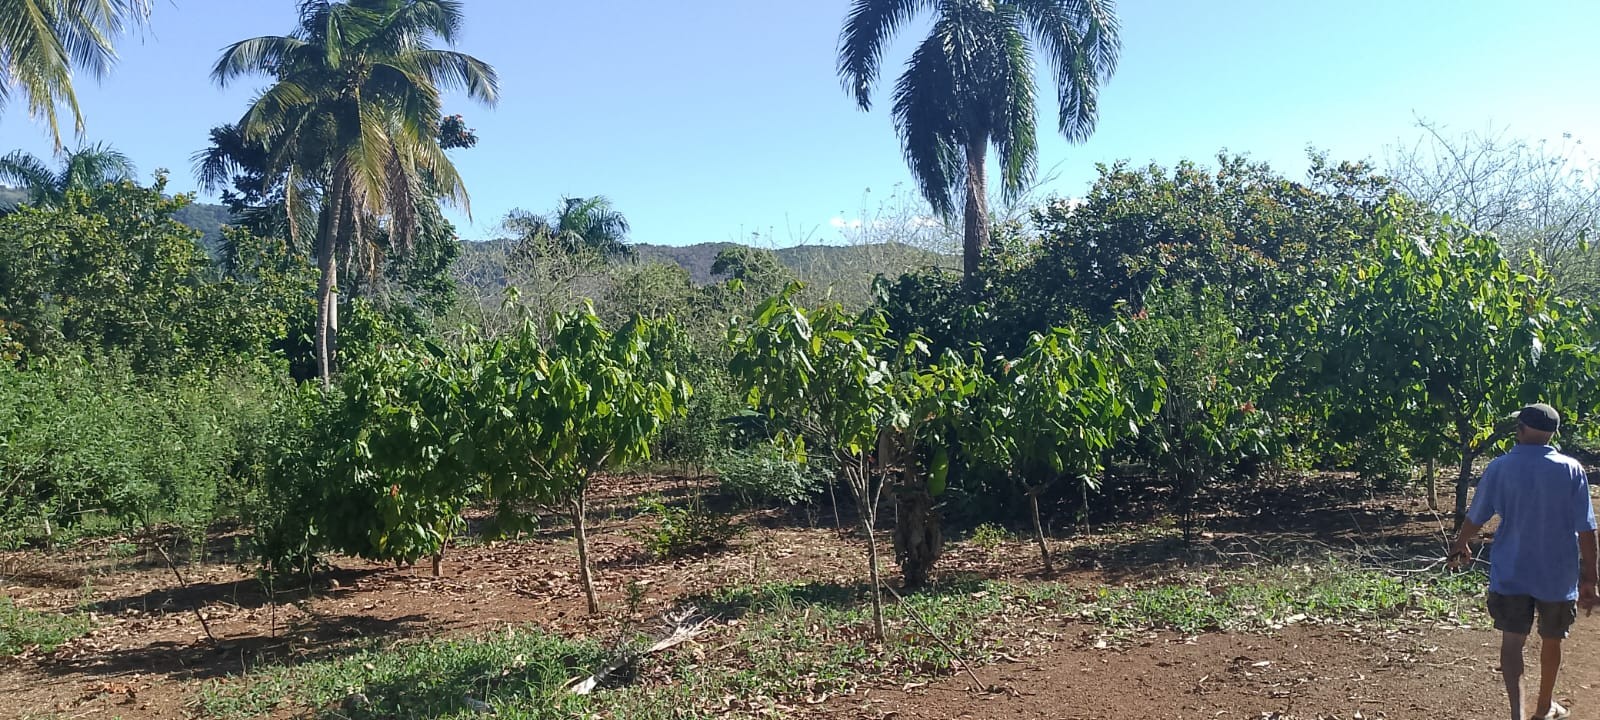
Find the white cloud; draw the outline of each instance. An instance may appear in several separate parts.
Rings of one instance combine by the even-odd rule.
[[[858,229],[862,227],[863,223],[861,219],[848,219],[841,217],[835,217],[831,219],[829,224],[836,229]]]

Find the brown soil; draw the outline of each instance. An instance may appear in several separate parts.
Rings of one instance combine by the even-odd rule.
[[[836,703],[831,716],[909,720],[963,718],[1112,719],[1129,718],[1194,719],[1230,718],[1279,719],[1428,718],[1474,720],[1508,717],[1503,685],[1497,669],[1498,634],[1483,630],[1438,629],[1404,632],[1302,626],[1267,637],[1218,634],[1184,638],[1161,635],[1124,649],[1062,646],[1040,656],[977,670],[978,679],[1002,692],[972,692],[973,682],[964,675],[946,678],[923,688],[884,688]],[[1579,623],[1569,643],[1556,698],[1574,710],[1574,717],[1593,717],[1600,698],[1600,620]],[[1523,678],[1527,702],[1532,703],[1537,673]],[[1537,640],[1525,654],[1536,665]]]
[[[857,538],[835,531],[826,509],[819,528],[773,512],[748,517],[750,528],[728,552],[666,563],[651,562],[632,535],[645,521],[632,517],[633,499],[648,492],[682,497],[699,489],[693,481],[619,477],[600,486],[590,535],[604,617],[587,616],[569,532],[558,519],[525,539],[450,548],[441,578],[431,577],[427,562],[405,569],[340,558],[315,595],[282,593],[274,604],[248,569],[215,562],[184,568],[186,585],[180,585],[159,557],[106,561],[108,541],[84,544],[68,552],[0,554],[0,590],[23,606],[42,610],[91,605],[98,629],[51,655],[0,661],[0,718],[179,718],[191,716],[194,694],[203,684],[265,663],[314,659],[362,637],[449,637],[528,623],[576,636],[609,637],[702,593],[735,585],[791,580],[860,583],[866,555]],[[1057,628],[1057,642],[1038,653],[978,670],[980,680],[1007,692],[973,693],[965,674],[934,678],[923,687],[879,687],[804,710],[829,717],[1213,718],[1434,717],[1501,717],[1502,690],[1494,670],[1494,636],[1487,631],[1441,628],[1388,632],[1375,628],[1294,626],[1272,637],[1219,634],[1188,638],[1157,634],[1100,650],[1080,639],[1086,628]],[[1226,562],[1328,543],[1442,555],[1440,521],[1415,499],[1362,499],[1261,497],[1254,512],[1210,519],[1199,549],[1185,549],[1172,532],[1097,527],[1095,538],[1053,541],[1062,580],[1092,586],[1161,576],[1177,565]],[[941,576],[1036,578],[1041,572],[1032,542],[1017,539],[994,551],[952,542],[940,562]],[[1580,710],[1600,707],[1600,619],[1576,629],[1559,694]],[[208,643],[195,609],[204,615],[220,648]],[[628,604],[629,586],[644,590],[636,606]]]

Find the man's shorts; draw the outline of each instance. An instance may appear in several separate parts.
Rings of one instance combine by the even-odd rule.
[[[1487,595],[1487,606],[1495,629],[1509,633],[1524,635],[1529,634],[1532,629],[1537,609],[1539,634],[1543,639],[1564,639],[1577,618],[1577,603],[1573,601],[1562,601],[1552,602],[1540,601],[1528,595],[1502,595],[1490,591]]]

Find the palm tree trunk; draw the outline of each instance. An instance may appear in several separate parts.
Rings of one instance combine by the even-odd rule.
[[[320,274],[317,299],[318,313],[315,341],[319,376],[325,389],[330,388],[335,335],[337,326],[337,299],[335,290],[338,270],[338,263],[331,223],[325,223],[318,253],[318,262]]]
[[[966,185],[966,194],[964,218],[963,267],[965,283],[970,287],[976,284],[981,260],[990,240],[989,213],[987,206],[985,162],[988,140],[987,136],[980,136],[969,142],[966,149],[968,175]]]

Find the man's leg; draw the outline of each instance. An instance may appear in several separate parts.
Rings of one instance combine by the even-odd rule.
[[[1552,706],[1554,689],[1562,657],[1562,640],[1542,637],[1541,660],[1541,672],[1538,696],[1533,717],[1542,718],[1548,714]]]
[[[1553,708],[1553,694],[1562,658],[1563,641],[1577,617],[1576,603],[1571,601],[1558,602],[1538,602],[1538,629],[1542,641],[1541,656],[1541,671],[1539,691],[1535,707],[1534,718],[1546,718]],[[1565,710],[1558,716],[1565,716]]]
[[[1509,632],[1503,632],[1500,661],[1509,703],[1511,720],[1524,720],[1521,687],[1520,683],[1524,670],[1523,650],[1528,635]]]

